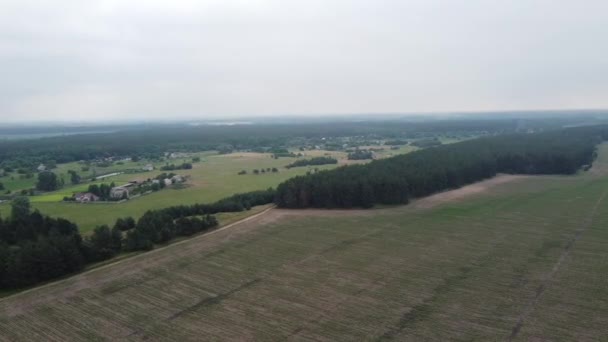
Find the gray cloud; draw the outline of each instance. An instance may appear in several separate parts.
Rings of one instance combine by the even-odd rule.
[[[523,0],[504,1],[370,0],[307,0],[111,1],[20,1],[0,2],[0,117],[4,120],[91,120],[194,117],[371,112],[425,112],[438,111],[608,107],[608,27],[604,24],[608,3],[602,0],[573,1]]]

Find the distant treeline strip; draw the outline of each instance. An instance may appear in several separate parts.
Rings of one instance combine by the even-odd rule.
[[[308,207],[329,208],[371,207],[376,204],[400,204],[407,203],[409,199],[421,197],[445,190],[455,188],[494,176],[498,173],[525,174],[573,174],[585,164],[591,164],[595,156],[595,148],[598,143],[608,137],[608,126],[594,126],[559,130],[530,134],[513,134],[481,138],[418,151],[361,165],[347,166],[304,176],[299,176],[286,181],[278,186],[275,202],[279,207],[290,208],[304,208]]]
[[[310,159],[303,159],[297,160],[287,165],[286,166],[287,169],[295,167],[307,166],[322,165],[337,164],[338,160],[334,158],[330,157],[314,157]]]
[[[14,289],[32,285],[80,271],[88,264],[108,259],[124,251],[150,250],[156,244],[165,243],[178,236],[186,236],[214,229],[218,226],[218,221],[212,214],[223,212],[235,212],[247,210],[256,205],[272,203],[275,193],[273,189],[264,190],[234,195],[211,204],[197,204],[189,206],[177,206],[146,212],[137,222],[132,218],[119,218],[112,229],[106,225],[95,228],[93,234],[83,239],[74,223],[60,218],[56,219],[41,215],[38,211],[31,211],[29,200],[25,197],[18,198],[13,201],[11,217],[4,219],[0,218],[0,289]]]
[[[271,146],[276,147],[284,146],[296,137],[312,138],[368,135],[372,136],[397,137],[405,133],[416,135],[420,134],[444,132],[477,132],[500,133],[515,131],[517,125],[516,121],[507,119],[497,120],[481,120],[475,120],[416,122],[403,121],[385,122],[349,122],[327,123],[271,124],[216,126],[164,126],[134,129],[108,133],[84,134],[24,140],[0,141],[0,168],[8,166],[15,168],[24,167],[35,167],[50,160],[60,163],[103,158],[111,156],[128,156],[151,157],[161,156],[166,151],[196,152],[206,150],[218,150],[228,152],[232,150],[252,149]]]

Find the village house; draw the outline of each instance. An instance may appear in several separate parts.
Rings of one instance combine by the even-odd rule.
[[[147,171],[152,171],[154,170],[154,166],[152,164],[149,164],[145,165],[142,169],[142,170]]]
[[[164,184],[167,186],[169,186],[173,184],[172,180],[168,178],[164,179]]]
[[[78,193],[74,195],[75,201],[82,203],[92,202],[99,201],[100,198],[94,194],[92,193]]]
[[[171,178],[171,179],[173,183],[182,183],[183,181],[183,177],[179,175],[176,175]]]
[[[46,166],[44,164],[40,164],[37,168],[38,171],[41,172],[46,171]]]

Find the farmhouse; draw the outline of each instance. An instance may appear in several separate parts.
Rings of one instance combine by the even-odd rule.
[[[115,187],[111,189],[110,193],[110,197],[113,199],[119,199],[128,198],[129,196],[129,189],[123,186],[119,187]]]
[[[167,178],[165,179],[164,180],[164,184],[167,186],[174,184],[173,183],[171,179]]]
[[[38,171],[41,172],[45,171],[46,170],[46,166],[44,164],[40,164],[37,168]]]
[[[154,166],[152,164],[149,164],[145,165],[142,169],[142,170],[147,171],[152,171],[154,170]]]
[[[76,193],[74,197],[76,201],[81,203],[94,202],[99,200],[100,198],[94,194],[92,193]]]

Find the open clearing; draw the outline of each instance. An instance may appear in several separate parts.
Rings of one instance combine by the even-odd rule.
[[[276,210],[210,235],[204,235],[8,298],[0,300],[0,340],[93,340],[97,339],[158,340],[476,340],[599,340],[608,335],[608,229],[608,202],[603,198],[608,188],[608,178],[584,175],[572,177],[530,177],[492,185],[491,191],[480,191],[422,210],[415,205],[370,211]]]

